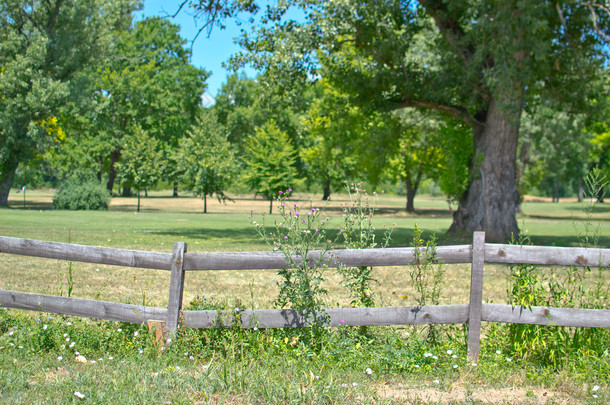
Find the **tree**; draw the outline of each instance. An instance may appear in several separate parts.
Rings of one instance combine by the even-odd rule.
[[[118,174],[124,185],[128,185],[136,188],[137,194],[137,212],[140,212],[140,194],[141,190],[146,190],[158,181],[164,169],[165,160],[162,151],[159,146],[160,142],[155,138],[146,133],[140,126],[134,126],[130,135],[126,137],[124,145],[122,149],[122,160],[117,166]]]
[[[593,24],[589,7],[582,2],[464,1],[423,0],[416,3],[389,1],[357,1],[327,2],[309,1],[279,2],[277,7],[270,7],[262,20],[268,24],[252,35],[243,37],[241,43],[251,55],[241,60],[264,67],[275,75],[286,83],[309,80],[320,73],[360,103],[367,103],[383,110],[412,107],[439,111],[470,126],[472,130],[473,146],[470,183],[460,200],[450,231],[459,232],[486,231],[488,240],[506,240],[518,233],[516,211],[519,201],[516,180],[516,154],[521,114],[525,105],[534,106],[540,100],[552,99],[575,110],[586,110],[598,89],[594,86],[607,58],[603,40],[610,30],[610,20],[600,13]],[[232,16],[243,10],[242,2],[235,0],[197,2],[201,10],[216,10],[207,14],[209,22],[217,16]],[[287,19],[282,19],[288,4],[296,4],[306,12],[306,21],[302,23]],[[246,2],[250,10],[253,2]]]
[[[149,134],[159,140],[166,149],[176,148],[180,139],[194,121],[201,107],[200,102],[209,73],[190,64],[190,50],[186,48],[186,41],[179,34],[179,26],[160,18],[148,18],[137,22],[130,29],[116,33],[115,53],[102,63],[95,75],[89,89],[91,109],[82,113],[89,116],[86,136],[93,136],[98,147],[91,149],[101,170],[107,172],[107,188],[112,191],[116,176],[115,164],[120,161],[125,137],[129,135],[132,127],[136,124]],[[175,162],[168,165],[166,176],[171,182],[176,180],[172,174]]]
[[[33,158],[47,149],[53,142],[54,136],[47,131],[44,124],[48,120],[59,115],[60,106],[67,100],[75,83],[71,80],[107,50],[109,32],[125,25],[125,14],[129,15],[138,2],[130,0],[88,0],[20,1],[0,1],[0,81],[0,206],[6,206],[15,171],[20,164],[26,164]]]
[[[225,191],[231,183],[239,168],[239,163],[236,158],[234,149],[228,140],[221,127],[210,112],[201,115],[191,129],[187,132],[187,136],[181,140],[177,158],[178,166],[181,173],[182,183],[197,196],[201,196],[204,202],[203,212],[207,214],[207,196],[216,195],[219,201],[224,201],[228,198]]]
[[[270,120],[261,127],[257,128],[254,135],[247,139],[245,146],[245,153],[243,159],[246,166],[241,179],[257,194],[261,194],[270,201],[269,211],[271,215],[274,200],[280,191],[284,191],[290,188],[296,188],[298,182],[297,177],[297,171],[295,167],[296,154],[287,134],[279,129],[274,121]]]

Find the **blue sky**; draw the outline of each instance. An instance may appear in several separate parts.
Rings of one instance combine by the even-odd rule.
[[[239,36],[241,28],[247,30],[250,26],[246,21],[239,28],[233,21],[225,21],[226,29],[222,30],[215,26],[208,38],[207,32],[203,32],[197,39],[192,47],[192,62],[196,67],[203,68],[212,74],[207,81],[208,88],[206,92],[208,96],[215,97],[230,71],[222,68],[222,63],[227,61],[231,55],[240,50],[239,46],[234,43],[233,38]],[[161,16],[174,15],[180,1],[144,0],[144,10],[137,12],[138,17],[151,16]],[[182,11],[178,17],[170,20],[174,23],[180,25],[182,37],[190,41],[195,37],[198,27],[193,18]],[[244,70],[250,78],[255,76],[255,71],[251,69]]]

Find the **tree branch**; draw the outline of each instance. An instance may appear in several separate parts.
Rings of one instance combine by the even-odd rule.
[[[597,15],[595,11],[595,7],[599,8],[604,12],[610,17],[610,9],[600,4],[588,2],[582,2],[581,4],[588,7],[591,13],[593,21],[594,28],[598,33],[600,35],[605,39],[605,41],[610,43],[610,36],[606,35],[599,27],[597,21]]]
[[[413,107],[434,110],[447,114],[458,120],[463,122],[469,126],[472,127],[476,125],[481,125],[484,123],[477,121],[473,115],[466,109],[460,106],[448,105],[426,100],[404,100],[398,104],[403,108],[409,107]]]
[[[448,2],[441,0],[423,0],[419,2],[426,10],[428,14],[432,17],[439,30],[448,43],[464,62],[468,62],[474,55],[474,46],[470,43],[464,45],[465,34],[458,20],[458,16],[451,14],[447,6]]]

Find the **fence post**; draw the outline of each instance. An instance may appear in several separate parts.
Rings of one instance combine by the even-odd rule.
[[[170,336],[175,336],[179,321],[180,313],[182,306],[185,273],[184,272],[184,255],[187,249],[186,243],[182,242],[175,242],[174,247],[172,261],[169,294],[167,317],[167,329]]]
[[[485,251],[485,232],[473,232],[472,254],[471,277],[469,315],[468,342],[468,356],[472,361],[477,362],[479,354],[482,308],[482,298]]]

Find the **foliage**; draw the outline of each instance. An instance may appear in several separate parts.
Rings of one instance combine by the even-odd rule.
[[[122,149],[122,160],[117,166],[117,170],[124,187],[128,186],[136,188],[138,199],[137,211],[139,212],[140,208],[140,190],[146,190],[151,187],[159,180],[164,168],[164,156],[157,139],[151,136],[140,127],[135,126],[131,135],[126,137],[124,145]]]
[[[415,224],[412,245],[414,248],[413,269],[410,273],[411,280],[418,294],[415,298],[419,306],[434,305],[439,305],[439,301],[444,285],[443,278],[445,271],[442,261],[439,260],[436,253],[436,239],[434,236],[426,242],[422,237],[422,232]],[[427,340],[435,344],[439,338],[439,330],[437,326],[431,324],[428,328]]]
[[[256,129],[255,134],[247,139],[243,159],[245,167],[241,180],[257,193],[262,195],[270,201],[270,214],[272,211],[273,200],[279,192],[297,184],[297,172],[295,166],[295,151],[286,133],[280,130],[274,121],[270,120],[264,125]]]
[[[202,114],[194,125],[180,142],[180,148],[178,152],[178,170],[182,173],[181,180],[188,190],[193,191],[195,195],[200,196],[204,199],[204,207],[203,212],[207,213],[207,197],[215,194],[219,201],[224,201],[228,198],[225,191],[231,183],[239,168],[234,149],[223,132],[222,128],[211,114]]]
[[[0,31],[2,46],[0,50],[0,121],[2,125],[0,132],[0,205],[5,207],[15,171],[20,164],[26,165],[39,154],[43,153],[55,143],[64,141],[62,125],[54,121],[58,117],[63,104],[78,85],[78,80],[73,80],[106,51],[110,31],[124,27],[125,17],[135,9],[136,2],[129,0],[99,1],[95,0],[77,1],[4,1],[0,3],[0,18],[3,22]]]
[[[327,291],[322,285],[327,265],[323,264],[324,256],[330,247],[331,242],[327,237],[324,228],[330,218],[323,218],[323,213],[311,205],[305,209],[300,208],[296,202],[291,204],[286,199],[293,190],[289,189],[285,191],[280,190],[277,199],[279,219],[274,219],[272,231],[267,231],[264,215],[261,223],[256,223],[251,215],[251,221],[260,237],[264,239],[275,251],[283,253],[286,259],[287,267],[278,272],[280,279],[277,284],[280,290],[279,295],[275,302],[280,308],[290,308],[299,312],[312,327],[312,334],[315,339],[319,338],[328,319],[328,315],[323,312],[323,298]],[[319,250],[319,256],[311,258],[308,254],[314,250]]]
[[[79,210],[103,210],[107,209],[110,200],[110,196],[106,189],[97,181],[93,179],[88,180],[68,179],[61,184],[59,189],[53,199],[53,207],[56,209]]]
[[[381,244],[375,243],[376,229],[373,225],[373,220],[377,195],[369,196],[362,187],[362,183],[352,184],[350,186],[346,185],[350,201],[342,207],[344,214],[344,222],[339,231],[346,249],[366,249],[380,247],[387,247],[390,241],[392,230],[385,230]],[[349,267],[342,265],[338,267],[338,271],[343,277],[345,286],[348,290],[352,299],[351,307],[375,307],[375,297],[370,284],[376,280],[372,277],[373,266]]]
[[[485,229],[490,239],[505,240],[519,231],[515,217],[519,197],[515,178],[516,172],[515,161],[520,118],[525,106],[532,108],[551,100],[577,111],[588,111],[602,89],[599,78],[605,76],[608,53],[604,34],[609,28],[605,15],[593,24],[590,7],[581,3],[538,3],[534,6],[520,2],[475,1],[451,2],[434,1],[406,2],[343,2],[287,1],[267,7],[261,18],[261,25],[241,37],[240,42],[245,51],[232,58],[236,66],[250,64],[265,71],[263,77],[286,89],[300,89],[315,78],[322,77],[359,105],[367,105],[381,112],[408,107],[437,111],[463,123],[472,129],[473,145],[472,173],[450,230],[457,232]],[[237,16],[241,11],[259,11],[258,2],[218,1],[190,1],[208,23]],[[299,21],[286,17],[289,7],[297,7],[305,16]]]
[[[520,264],[509,267],[506,275],[508,303],[524,311],[529,310],[533,306],[569,308],[583,308],[606,309],[608,305],[607,297],[610,291],[603,274],[608,270],[598,267],[598,276],[593,279],[593,286],[588,288],[585,280],[593,275],[590,267],[570,267],[566,269],[552,269],[546,271],[534,265]],[[610,338],[609,332],[598,328],[576,328],[530,325],[509,324],[491,327],[491,336],[503,350],[511,354],[534,362],[558,368],[576,353],[593,353],[608,345]],[[527,236],[519,240],[519,245],[530,244]]]

